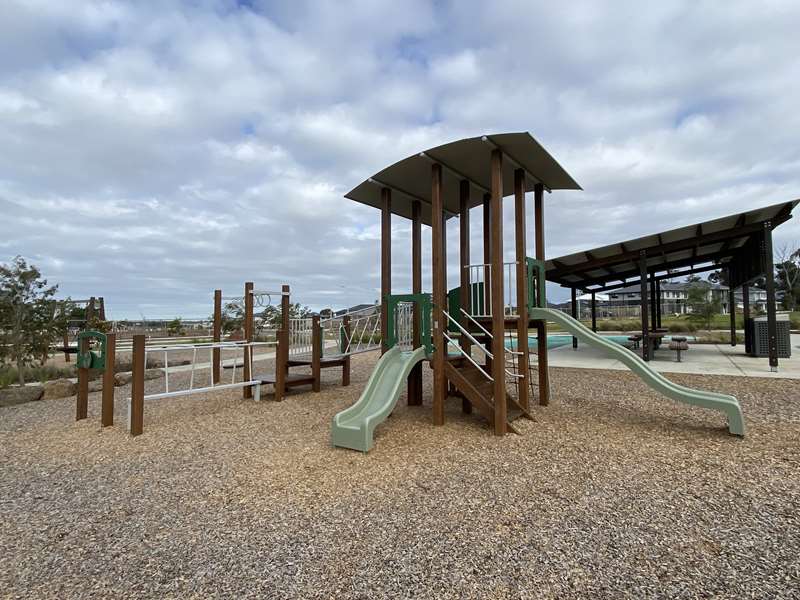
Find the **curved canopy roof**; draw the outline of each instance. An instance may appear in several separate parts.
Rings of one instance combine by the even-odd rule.
[[[448,217],[459,213],[459,181],[466,179],[471,183],[470,207],[481,205],[483,193],[488,193],[491,187],[491,151],[496,148],[503,150],[503,196],[513,193],[514,171],[522,167],[526,173],[526,191],[533,191],[535,183],[542,183],[547,190],[582,188],[528,132],[495,134],[463,139],[432,148],[406,158],[380,171],[348,192],[345,197],[376,208],[381,208],[381,187],[392,189],[392,213],[411,219],[411,205],[414,200],[421,201],[423,223],[431,225],[431,165],[435,162],[442,164],[443,177],[442,186],[443,205]]]
[[[793,200],[719,218],[630,240],[558,257],[546,261],[546,279],[561,285],[589,291],[593,289],[602,289],[612,282],[621,282],[638,278],[640,274],[639,259],[641,251],[645,251],[648,272],[656,273],[688,266],[697,266],[710,263],[718,264],[725,263],[743,252],[747,252],[747,244],[763,230],[765,222],[769,221],[771,230],[789,219],[794,208],[800,200]]]

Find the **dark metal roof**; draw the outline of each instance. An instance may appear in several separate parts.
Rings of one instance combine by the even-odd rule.
[[[546,261],[546,275],[548,280],[565,286],[590,291],[614,282],[638,279],[640,272],[639,262],[640,252],[645,251],[648,273],[659,273],[683,267],[707,264],[722,264],[728,261],[754,237],[760,234],[765,222],[769,221],[772,229],[789,219],[793,208],[800,203],[798,199],[671,230],[563,256]]]
[[[491,152],[495,147],[503,151],[503,195],[513,194],[514,172],[519,167],[526,171],[526,191],[533,191],[535,183],[542,183],[546,189],[582,189],[575,181],[528,132],[487,135],[451,142],[410,156],[382,170],[366,180],[347,193],[345,197],[376,208],[381,208],[381,187],[387,187],[392,190],[392,213],[411,219],[411,206],[414,199],[421,202],[423,223],[430,225],[431,181],[431,166],[435,161],[443,166],[442,196],[444,208],[449,217],[457,214],[459,210],[459,185],[461,180],[466,179],[470,181],[472,188],[470,208],[482,204],[482,196],[491,189]]]

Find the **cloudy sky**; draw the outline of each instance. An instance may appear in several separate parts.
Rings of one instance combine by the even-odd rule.
[[[213,288],[239,295],[246,279],[265,289],[291,283],[297,300],[316,308],[376,300],[379,287],[379,212],[343,199],[343,194],[374,172],[416,151],[455,139],[494,132],[529,130],[584,187],[584,192],[556,192],[546,197],[548,256],[554,256],[800,196],[800,4],[795,0],[754,2],[487,2],[271,1],[195,0],[190,2],[3,0],[0,21],[0,262],[23,254],[72,297],[105,296],[113,318],[209,315]],[[410,286],[410,223],[394,218],[394,278],[397,291]],[[776,231],[777,244],[800,239],[800,225],[791,221]],[[457,242],[455,220],[449,242]]]

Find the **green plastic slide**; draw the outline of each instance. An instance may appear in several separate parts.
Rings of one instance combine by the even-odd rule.
[[[531,319],[547,320],[556,323],[582,341],[615,357],[645,382],[649,387],[673,400],[691,405],[722,412],[727,416],[729,432],[735,435],[744,436],[745,432],[744,420],[738,400],[730,395],[694,389],[676,384],[648,366],[646,362],[636,354],[624,347],[595,333],[578,321],[559,311],[542,308],[532,308],[529,312]]]
[[[332,424],[332,442],[334,446],[349,448],[367,453],[373,446],[373,435],[375,428],[389,416],[394,408],[411,370],[416,364],[426,359],[426,349],[421,347],[413,351],[402,351],[396,346],[385,353],[378,362],[369,379],[365,389],[355,404],[334,416]]]

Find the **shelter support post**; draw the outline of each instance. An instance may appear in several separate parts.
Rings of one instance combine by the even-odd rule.
[[[651,356],[649,330],[648,299],[648,285],[646,252],[641,250],[639,259],[640,277],[640,304],[641,316],[642,338],[641,342],[642,350],[642,356],[645,361],[649,361]]]
[[[777,372],[778,368],[777,333],[776,310],[776,300],[774,276],[773,248],[772,239],[772,229],[770,220],[763,223],[763,234],[761,238],[762,270],[766,283],[766,305],[768,329],[769,347],[769,363],[771,371]]]
[[[570,288],[571,294],[571,315],[573,319],[578,319],[577,291],[575,287]],[[572,339],[572,345],[573,349],[578,349],[578,341],[577,337],[573,336]]]
[[[728,301],[730,321],[730,344],[733,348],[737,345],[736,334],[736,311],[735,290],[730,281],[730,276],[729,278],[729,294]]]
[[[489,286],[489,278],[485,277],[491,263],[491,194],[485,193],[483,197],[483,203],[482,207],[483,211],[483,253],[484,273],[484,286]],[[487,372],[491,373],[492,369],[492,359],[487,356],[485,360],[486,368]],[[484,311],[490,311],[492,307],[484,307]]]
[[[414,200],[412,206],[412,293],[417,294],[422,293],[422,264],[421,231],[422,224],[421,209],[421,202]],[[418,363],[412,368],[408,378],[408,406],[422,406],[422,365]],[[421,346],[420,332],[421,328],[421,316],[420,307],[415,303],[413,309],[413,344],[415,349]]]
[[[548,361],[547,330],[547,322],[542,320],[536,322],[537,336],[537,351],[539,404],[543,406],[549,405],[550,397],[550,391]],[[545,242],[543,198],[544,190],[543,184],[537,183],[534,187],[534,214],[535,236],[535,250],[536,260],[545,261]]]
[[[103,374],[102,387],[101,422],[101,426],[104,427],[113,425],[114,402],[115,382],[114,374],[116,347],[116,333],[108,333],[106,337],[105,366]]]
[[[244,338],[246,342],[253,342],[254,332],[253,282],[246,282],[244,292],[245,315],[244,316]],[[244,362],[243,369],[243,381],[248,381],[252,380],[251,361],[252,345],[244,348],[243,357]],[[242,387],[243,391],[243,398],[247,399],[252,398],[253,393],[252,386]]]
[[[392,198],[390,188],[382,187],[381,192],[381,304],[381,352],[385,353],[388,349],[387,343],[388,339],[388,297],[391,293],[391,232]]]
[[[655,273],[652,273],[650,277],[650,309],[651,331],[655,331],[658,327],[657,320],[657,299],[656,286]]]
[[[662,301],[661,280],[656,278],[656,324],[657,328],[662,328],[662,309],[663,311]]]
[[[445,308],[446,296],[444,273],[446,266],[444,262],[443,232],[444,218],[442,191],[442,168],[440,164],[433,163],[431,173],[431,210],[432,236],[431,240],[432,250],[433,308],[433,341],[434,345],[433,370],[433,425],[440,426],[444,424],[444,406],[446,391],[445,365],[447,348],[444,339],[444,331],[445,325],[443,312]]]
[[[494,359],[492,367],[494,410],[494,435],[505,435],[507,428],[507,412],[506,399],[504,330],[505,326],[503,261],[503,186],[502,175],[503,153],[498,149],[493,149],[491,156],[491,268],[492,352]]]
[[[465,179],[460,181],[459,232],[459,260],[460,308],[469,313],[470,309],[470,284],[469,280],[470,250],[470,214],[469,210],[470,192],[470,182]],[[466,355],[471,356],[471,343],[465,336],[461,336],[461,346]],[[472,405],[466,398],[462,398],[462,412],[469,415],[472,411]],[[459,320],[464,328],[468,327],[466,314],[452,315]]]
[[[747,322],[750,317],[750,295],[749,284],[746,283],[742,285],[743,307],[743,320],[745,325],[744,330],[745,342],[745,353],[751,353],[751,342],[749,333],[749,329],[747,326]]]
[[[528,329],[529,325],[528,304],[527,268],[526,217],[525,173],[522,169],[516,169],[514,174],[515,196],[515,239],[516,261],[516,300],[518,316],[517,327],[517,371],[519,376],[517,388],[518,392],[518,402],[523,409],[529,410],[529,359]]]
[[[597,328],[596,297],[596,293],[592,291],[591,296],[591,319],[592,331],[596,333],[597,332]]]

